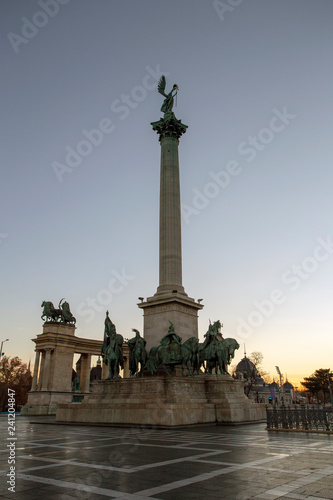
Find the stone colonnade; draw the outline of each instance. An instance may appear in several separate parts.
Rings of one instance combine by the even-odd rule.
[[[71,402],[73,397],[72,382],[72,374],[74,353],[81,354],[80,385],[80,392],[83,396],[89,394],[90,388],[91,357],[100,355],[103,341],[99,340],[81,338],[75,336],[75,326],[55,323],[44,323],[43,328],[43,333],[33,340],[36,344],[32,386],[28,396],[28,403],[22,408],[23,413],[36,414],[54,414],[58,403]],[[123,378],[129,377],[129,364],[128,347],[124,346],[124,367]],[[102,364],[102,380],[108,376],[108,367]]]

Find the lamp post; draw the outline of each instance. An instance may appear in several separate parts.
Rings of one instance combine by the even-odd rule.
[[[2,350],[4,342],[9,341],[9,339],[7,339],[1,342],[0,353],[0,362],[2,358]]]
[[[332,390],[330,382],[330,370],[329,368],[327,372],[328,380],[328,385],[330,397],[332,408],[333,406],[333,397]]]

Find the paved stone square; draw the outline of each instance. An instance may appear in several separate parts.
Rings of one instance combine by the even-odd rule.
[[[272,500],[277,498],[294,499],[333,499],[333,436],[324,434],[308,434],[292,432],[267,432],[264,424],[233,426],[210,426],[171,430],[143,429],[69,425],[53,425],[54,418],[45,418],[17,416],[15,448],[16,460],[16,482],[15,493],[8,491],[7,481],[9,449],[6,445],[14,440],[8,436],[7,415],[0,415],[1,448],[0,453],[0,498],[79,500],[103,498],[137,500],[243,499],[254,498]],[[30,423],[41,421],[48,423]]]

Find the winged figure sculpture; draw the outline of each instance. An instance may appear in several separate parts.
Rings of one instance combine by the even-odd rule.
[[[165,113],[172,112],[174,102],[174,98],[176,95],[179,89],[177,84],[174,84],[172,89],[170,93],[166,94],[165,92],[166,84],[166,79],[164,75],[162,75],[159,81],[158,86],[158,92],[165,97],[165,99],[161,108],[161,111]]]

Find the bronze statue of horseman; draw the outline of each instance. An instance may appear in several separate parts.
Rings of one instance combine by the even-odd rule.
[[[109,313],[107,310],[106,314],[103,343],[101,351],[101,356],[102,354],[104,364],[108,366],[108,375],[107,379],[116,379],[121,378],[119,374],[120,370],[124,369],[123,350],[122,348],[124,339],[122,335],[118,334],[115,326],[109,317]]]
[[[232,359],[234,358],[235,352],[240,346],[236,340],[231,338],[223,339],[219,329],[223,326],[219,320],[213,323],[215,324],[210,324],[207,332],[205,335],[205,341],[199,348],[199,367],[203,366],[206,374],[212,374],[214,368],[217,375],[219,371],[222,374],[228,374],[228,365],[230,365]]]

